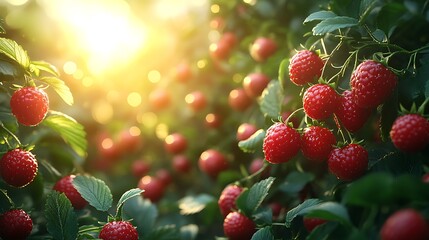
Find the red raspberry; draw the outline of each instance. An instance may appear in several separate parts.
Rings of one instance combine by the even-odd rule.
[[[187,156],[180,154],[179,155],[175,155],[172,160],[172,164],[175,171],[182,173],[187,173],[192,169],[192,165],[191,162]]]
[[[204,151],[200,156],[198,164],[200,169],[211,177],[216,178],[220,172],[224,171],[225,170],[229,167],[229,165],[224,155],[218,151],[213,149],[209,149],[209,150]]]
[[[238,212],[230,212],[226,217],[223,224],[224,230],[225,235],[231,240],[246,240],[251,239],[252,235],[254,234],[256,230],[256,226],[254,222],[253,221],[242,214]]]
[[[353,98],[357,105],[364,108],[375,108],[386,100],[393,92],[397,84],[398,80],[397,76],[390,70],[382,64],[371,60],[367,60],[358,65],[358,66],[352,74],[350,81],[351,88],[352,90]]]
[[[38,169],[38,164],[35,157],[31,152],[20,149],[13,149],[2,156],[0,163],[0,174],[6,183],[12,186],[20,188],[25,186],[32,182],[36,176]]]
[[[277,122],[272,125],[267,131],[265,137],[263,141],[263,150],[265,157],[267,161],[274,164],[283,163],[288,161],[297,154],[300,149],[301,145],[301,138],[299,133],[293,128],[283,123]]]
[[[355,132],[362,128],[362,127],[368,119],[370,115],[372,110],[366,108],[362,108],[357,105],[353,99],[351,90],[347,90],[343,92],[343,93],[340,99],[340,104],[338,108],[335,112],[335,114],[338,118],[341,123],[344,127],[346,129],[351,132]]]
[[[407,239],[420,240],[429,239],[429,229],[427,223],[423,217],[420,213],[413,209],[403,209],[391,214],[383,225],[380,231],[381,239],[384,240],[398,240]]]
[[[395,147],[403,151],[408,152],[414,152],[422,150],[429,144],[429,124],[428,120],[421,116],[417,114],[408,114],[399,117],[395,120],[393,124],[390,132],[390,136]]]
[[[291,81],[295,84],[301,86],[314,81],[320,78],[324,64],[321,58],[314,52],[307,50],[303,50],[296,53],[291,59],[289,66],[289,76]]]
[[[225,187],[220,196],[218,200],[218,204],[222,214],[225,217],[231,212],[238,209],[237,208],[235,202],[236,200],[243,190],[242,188],[236,185],[227,185],[229,186]]]
[[[310,117],[316,120],[323,120],[331,116],[338,107],[340,102],[339,101],[339,96],[334,89],[329,86],[325,84],[315,84],[306,90],[303,97],[303,105],[305,113]]]
[[[27,239],[31,232],[33,227],[33,223],[30,217],[24,210],[20,209],[13,209],[15,210],[10,210],[0,215],[0,235],[1,239],[6,240],[22,240]]]
[[[113,221],[104,225],[100,232],[99,237],[100,239],[107,240],[138,240],[138,233],[136,229],[130,222],[126,221]]]
[[[66,196],[70,201],[74,208],[78,210],[83,209],[88,203],[81,195],[76,189],[73,184],[73,179],[77,176],[73,175],[69,175],[64,177],[57,181],[53,188],[55,190],[61,193],[64,193]]]
[[[328,161],[328,166],[330,170],[338,179],[347,181],[356,179],[357,178],[364,174],[367,169],[368,165],[368,152],[361,145],[352,143],[341,148],[336,148],[332,150],[329,156]]]
[[[317,161],[315,162],[320,162],[324,161],[328,159],[329,154],[333,148],[334,144],[336,143],[336,139],[333,133],[329,129],[319,126],[312,126],[305,129],[302,138],[302,142],[301,149],[304,156],[310,160]]]
[[[144,190],[142,194],[143,197],[148,199],[152,202],[155,203],[159,201],[163,196],[165,191],[165,184],[160,180],[154,177],[148,176],[144,176],[139,180],[138,184],[138,188]]]
[[[10,104],[11,110],[13,114],[16,118],[18,122],[24,125],[29,126],[34,126],[39,124],[45,117],[47,113],[49,106],[49,100],[47,94],[41,89],[34,87],[24,87],[14,92],[10,100]]]
[[[308,232],[310,232],[315,228],[318,226],[327,222],[327,220],[318,218],[310,217],[303,217],[303,222],[304,226]]]
[[[182,134],[178,133],[174,133],[169,135],[164,139],[164,147],[166,151],[170,153],[177,154],[185,151],[187,147],[187,140]]]

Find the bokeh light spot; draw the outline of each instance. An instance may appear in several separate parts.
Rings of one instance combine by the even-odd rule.
[[[137,107],[141,104],[142,100],[142,99],[140,94],[136,92],[133,92],[128,95],[127,100],[128,104],[133,107]]]
[[[155,70],[151,70],[150,72],[149,70],[148,76],[148,80],[153,83],[156,83],[160,81],[161,79],[161,73],[159,71]]]
[[[95,121],[101,124],[105,124],[109,122],[113,116],[113,107],[107,102],[101,100],[97,102],[96,101],[92,108],[92,116]]]
[[[75,73],[77,69],[77,66],[75,62],[71,61],[68,61],[64,63],[63,68],[64,72],[69,75],[71,75]]]

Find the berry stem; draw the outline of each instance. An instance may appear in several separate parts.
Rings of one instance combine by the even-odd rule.
[[[17,136],[13,133],[6,127],[5,127],[3,123],[0,123],[0,127],[4,129],[18,144],[20,146],[22,145],[20,141]],[[12,148],[6,138],[5,139],[9,147]]]

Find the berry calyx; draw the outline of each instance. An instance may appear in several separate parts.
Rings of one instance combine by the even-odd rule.
[[[19,123],[26,126],[35,126],[39,124],[45,117],[49,108],[49,100],[47,94],[41,89],[34,87],[24,87],[14,92],[10,100],[10,105],[12,113],[16,118]]]
[[[287,162],[293,157],[297,154],[301,147],[301,138],[299,133],[293,128],[283,123],[282,122],[275,123],[267,129],[265,137],[263,141],[263,150],[266,160],[271,163],[275,164]]]
[[[69,175],[64,177],[57,181],[53,188],[55,190],[61,193],[64,193],[68,199],[69,199],[74,208],[78,210],[83,209],[88,203],[81,195],[74,186],[73,183],[73,179],[77,176],[73,175]]]
[[[113,221],[104,225],[101,230],[99,234],[99,238],[105,240],[138,240],[138,233],[136,229],[130,222],[126,221]]]
[[[8,184],[12,186],[20,188],[26,186],[32,182],[36,176],[38,169],[38,165],[37,161],[35,157],[31,152],[21,149],[17,148],[9,151],[3,155],[0,161],[0,174],[4,181]]]
[[[291,59],[289,66],[289,76],[291,81],[296,85],[301,86],[314,81],[320,78],[324,64],[323,61],[315,52],[307,50],[303,50],[296,53]]]

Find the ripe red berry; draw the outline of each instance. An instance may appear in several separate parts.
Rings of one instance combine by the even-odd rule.
[[[196,112],[203,110],[207,105],[207,101],[206,97],[203,92],[199,91],[195,91],[191,93],[190,93],[185,96],[185,101],[192,110]]]
[[[267,86],[270,80],[269,77],[262,73],[252,73],[248,75],[243,79],[243,88],[247,94],[249,96],[255,98],[255,97],[259,97]]]
[[[22,240],[27,239],[31,232],[33,227],[33,223],[30,217],[24,210],[20,209],[13,209],[6,212],[0,215],[0,235],[1,239],[6,240]]]
[[[187,146],[187,141],[185,137],[182,134],[178,133],[174,133],[169,135],[164,139],[164,145],[165,149],[167,152],[175,154],[180,153],[186,150]]]
[[[176,66],[175,73],[175,79],[180,82],[183,83],[187,82],[192,76],[192,72],[191,68],[188,63],[183,62]]]
[[[331,116],[337,109],[339,105],[339,96],[333,88],[325,84],[315,84],[306,90],[303,97],[303,104],[304,112],[310,117],[316,120],[323,120]]]
[[[0,174],[3,179],[6,183],[10,185],[18,188],[26,186],[33,181],[36,176],[38,169],[38,165],[37,161],[35,157],[31,152],[21,149],[13,149],[4,154],[1,159],[0,164]]]
[[[409,114],[398,117],[393,124],[390,132],[390,136],[393,143],[395,147],[403,151],[408,152],[414,152],[422,150],[429,144],[429,121],[425,118],[420,115],[416,114]]]
[[[131,168],[132,172],[135,177],[140,178],[148,173],[150,169],[150,164],[148,163],[143,159],[139,159],[139,160],[134,161],[131,166]]]
[[[198,162],[200,170],[204,172],[210,176],[214,178],[216,178],[219,173],[225,170],[229,167],[229,165],[224,155],[218,151],[213,149],[210,149],[205,151],[200,155],[199,162]]]
[[[380,231],[380,235],[382,240],[396,240],[407,239],[420,240],[429,239],[429,228],[426,221],[420,213],[413,209],[403,209],[397,211],[387,218]]]
[[[227,185],[223,190],[218,200],[218,204],[221,212],[224,217],[225,217],[231,212],[235,210],[237,210],[236,204],[235,202],[236,200],[243,190],[242,188],[236,185]]]
[[[269,38],[263,37],[258,37],[251,46],[250,49],[250,54],[251,56],[255,61],[262,62],[266,60],[274,54],[277,50],[277,45],[275,41]]]
[[[99,237],[100,239],[107,240],[138,240],[138,233],[136,229],[130,222],[126,221],[113,221],[104,225],[100,232]]]
[[[335,114],[344,128],[351,132],[355,132],[362,128],[368,119],[371,113],[372,109],[363,108],[359,107],[353,99],[351,90],[345,90],[340,98],[340,103],[338,108],[335,112]]]
[[[247,94],[244,90],[243,88],[236,88],[238,89],[233,89],[229,94],[228,102],[231,108],[232,108],[238,111],[244,111],[252,104],[252,100]]]
[[[300,149],[301,145],[301,138],[299,133],[293,128],[283,123],[278,122],[275,123],[267,129],[265,137],[263,141],[263,150],[265,157],[267,161],[274,164],[283,163],[288,161],[297,154]]]
[[[317,162],[321,162],[327,160],[330,153],[333,148],[336,141],[335,135],[327,128],[319,126],[312,126],[305,129],[302,137],[302,141],[301,150],[304,156],[309,159]]]
[[[154,203],[159,201],[163,196],[165,191],[165,186],[163,182],[156,178],[149,176],[144,176],[139,180],[138,184],[138,188],[139,188],[145,191],[142,194],[143,197],[150,200],[150,201]]]
[[[222,116],[221,118],[220,114],[214,113],[208,113],[205,118],[205,123],[209,128],[213,128],[215,129],[219,127],[222,123]]]
[[[166,188],[173,180],[173,179],[170,172],[166,169],[160,169],[156,171],[156,178],[163,183]]]
[[[258,129],[255,125],[248,123],[242,123],[237,129],[236,135],[236,139],[239,141],[245,140],[247,139],[257,131]]]
[[[367,169],[368,165],[368,152],[361,145],[352,143],[341,148],[336,148],[332,150],[329,156],[328,161],[328,165],[329,169],[338,179],[347,181],[356,179],[357,178],[364,174]]]
[[[14,92],[10,100],[10,105],[12,113],[16,118],[19,123],[28,126],[34,126],[39,124],[45,117],[47,113],[49,106],[49,100],[47,94],[41,89],[34,87],[24,87]]]
[[[324,64],[321,58],[314,52],[307,50],[303,50],[296,53],[291,59],[289,66],[289,76],[291,81],[295,84],[301,86],[311,82],[313,82],[320,78]]]
[[[156,89],[150,92],[149,97],[149,99],[148,99],[151,106],[154,110],[159,110],[167,108],[170,104],[171,99],[170,94],[166,89],[158,88],[160,89]]]
[[[350,83],[352,91],[353,98],[357,105],[364,108],[375,108],[379,105],[386,101],[388,97],[392,94],[397,84],[398,80],[397,76],[390,70],[382,64],[378,62],[371,60],[367,60],[358,65],[358,66],[352,74],[351,76]]]
[[[223,226],[225,235],[228,239],[233,240],[244,240],[251,239],[252,235],[254,234],[256,230],[256,226],[254,222],[250,219],[244,215],[238,212],[232,212],[228,214],[224,220]]]
[[[304,226],[308,232],[310,232],[315,228],[318,226],[327,222],[327,220],[318,218],[310,217],[303,217],[303,222]]]
[[[185,155],[176,155],[173,157],[172,164],[174,169],[178,172],[182,173],[186,173],[190,171],[192,167],[191,162]]]
[[[57,181],[53,188],[55,190],[61,193],[64,193],[66,196],[70,201],[74,208],[78,210],[83,209],[88,203],[81,195],[74,186],[73,183],[73,179],[77,176],[73,175],[69,175],[64,177]]]

